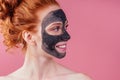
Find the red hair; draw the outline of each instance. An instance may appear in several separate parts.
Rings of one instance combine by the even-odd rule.
[[[18,44],[20,43],[24,44],[23,49],[26,49],[27,48],[27,44],[26,43],[22,37],[22,31],[25,30],[29,31],[34,32],[34,28],[36,27],[37,23],[37,18],[35,14],[35,11],[39,10],[37,9],[41,9],[41,10],[46,7],[52,5],[56,5],[60,6],[59,5],[55,0],[0,0],[0,14],[2,33],[4,37],[4,43],[8,48],[9,49],[14,47]]]

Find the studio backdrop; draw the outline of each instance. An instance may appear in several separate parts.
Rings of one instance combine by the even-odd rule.
[[[58,1],[65,12],[67,16],[69,22],[68,31],[71,35],[71,39],[68,43],[67,48],[67,54],[65,58],[59,60],[55,59],[56,61],[73,70],[79,72],[81,72],[92,77],[93,79],[94,80],[120,80],[120,1],[118,0],[56,0]],[[6,47],[4,46],[3,42],[3,38],[0,33],[0,76],[3,76],[15,71],[16,70],[22,66],[24,60],[23,53],[18,49],[12,50],[14,51],[5,52]]]

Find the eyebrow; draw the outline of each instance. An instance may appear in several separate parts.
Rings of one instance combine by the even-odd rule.
[[[62,24],[62,22],[54,22],[49,25],[59,24]]]
[[[53,25],[62,25],[62,22],[56,22],[52,23],[49,25],[47,26],[49,27]]]

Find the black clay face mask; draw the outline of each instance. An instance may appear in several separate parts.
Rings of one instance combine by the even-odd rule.
[[[71,38],[70,37],[65,28],[65,21],[67,20],[65,14],[62,9],[57,9],[59,10],[52,11],[47,14],[47,17],[46,15],[42,22],[42,32],[41,30],[42,34],[42,49],[49,54],[55,57],[59,58],[63,58],[66,54],[66,53],[63,54],[62,52],[62,54],[55,49],[55,46],[58,42],[67,41]],[[50,24],[54,22],[62,22],[63,26],[62,27],[62,34],[58,35],[51,35],[46,32],[45,29],[49,24]]]

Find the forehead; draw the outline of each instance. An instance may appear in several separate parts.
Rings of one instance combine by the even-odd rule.
[[[58,22],[59,21],[63,23],[65,23],[66,19],[65,13],[64,13],[62,9],[59,9],[52,11],[47,14],[44,18],[42,22],[43,25],[44,23],[44,26],[46,22],[46,25],[51,23],[54,22]]]
[[[40,22],[47,20],[48,20],[48,21],[52,19],[54,21],[58,20],[59,21],[65,21],[66,19],[66,17],[64,11],[62,9],[61,10],[59,6],[53,5],[51,6],[49,6],[43,10],[38,11],[37,14],[38,17]]]
[[[63,10],[62,9],[58,9],[53,11],[52,11],[47,14],[44,18],[45,21],[45,19],[49,19],[49,18],[54,20],[55,19],[56,20],[60,20],[65,21],[66,20],[66,16]]]
[[[48,12],[49,14],[50,12],[55,10],[60,9],[60,7],[55,5],[50,5],[52,6],[49,6],[41,10],[41,9],[36,12],[38,13],[36,13],[40,21],[42,21],[47,14],[48,16]]]

